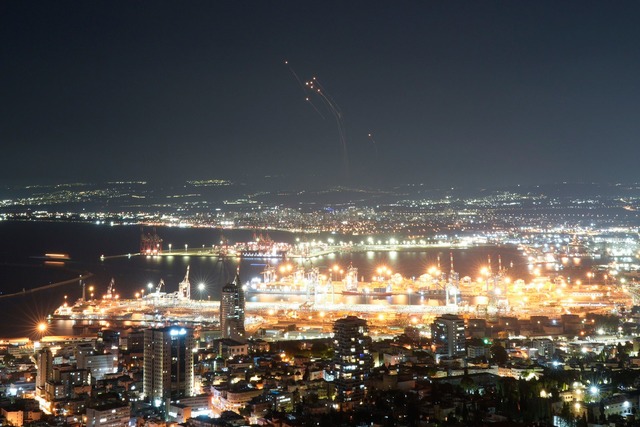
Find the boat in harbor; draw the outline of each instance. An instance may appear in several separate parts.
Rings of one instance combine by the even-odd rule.
[[[304,295],[315,292],[316,288],[320,285],[322,278],[319,274],[318,268],[312,268],[308,271],[301,267],[294,269],[291,264],[287,264],[281,265],[278,270],[273,266],[267,263],[262,273],[262,279],[256,277],[250,281],[245,288],[246,294],[263,294],[286,295]]]
[[[348,296],[362,296],[383,298],[391,296],[402,291],[399,287],[393,285],[389,279],[391,275],[391,271],[385,267],[381,267],[377,269],[377,274],[374,278],[374,282],[370,283],[364,282],[359,282],[358,269],[352,265],[348,266],[344,280],[344,289],[340,294]]]
[[[271,239],[268,234],[264,237],[261,233],[258,237],[254,234],[252,242],[239,243],[235,245],[235,252],[245,258],[277,258],[284,259],[291,249],[291,245],[283,242],[276,242]]]
[[[211,324],[215,325],[219,323],[219,302],[211,301],[200,301],[192,299],[189,277],[189,266],[183,279],[178,285],[178,290],[174,292],[166,292],[164,282],[161,278],[159,283],[155,288],[151,287],[147,294],[137,291],[133,299],[121,298],[115,290],[115,283],[112,278],[106,293],[100,298],[94,298],[93,285],[88,288],[89,293],[85,292],[83,283],[83,295],[73,305],[66,302],[55,310],[51,318],[58,320],[70,320],[84,324],[100,324],[105,325],[112,322],[119,322],[125,325],[138,324],[165,324],[171,322],[178,322],[184,324]]]

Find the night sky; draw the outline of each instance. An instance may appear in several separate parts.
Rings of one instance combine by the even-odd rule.
[[[231,178],[238,181],[276,175],[294,183],[373,185],[414,182],[433,187],[461,186],[468,187],[563,182],[636,182],[640,157],[640,3],[619,1],[415,1],[259,1],[42,1],[5,1],[0,3],[0,183],[52,183],[76,181],[142,180],[176,182],[191,179]],[[320,94],[302,88],[295,75],[303,82],[316,77],[324,91]]]

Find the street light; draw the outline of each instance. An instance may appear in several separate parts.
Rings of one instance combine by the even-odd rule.
[[[202,294],[205,289],[206,288],[205,283],[201,282],[200,284],[199,282],[198,288],[200,292],[200,299],[202,299]]]
[[[41,322],[37,324],[37,329],[40,334],[44,334],[47,331],[48,327],[46,322]]]
[[[171,254],[172,248],[172,244],[170,243],[168,245],[169,251]]]

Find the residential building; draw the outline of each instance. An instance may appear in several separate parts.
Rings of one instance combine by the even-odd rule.
[[[456,315],[448,314],[436,318],[432,326],[432,338],[436,354],[449,357],[463,357],[465,354],[465,327],[464,320]]]
[[[174,327],[167,327],[156,329],[145,329],[144,367],[143,374],[143,393],[146,400],[157,406],[165,404],[168,399],[192,396],[194,392],[193,350],[195,346],[193,330],[188,328]]]
[[[347,409],[356,404],[361,403],[366,394],[366,382],[373,364],[370,351],[371,341],[366,320],[353,316],[349,316],[338,320],[334,324],[334,354],[332,362],[332,367],[336,392],[336,400],[340,405],[342,409]]]
[[[37,352],[36,355],[37,372],[36,377],[36,396],[44,396],[45,392],[45,385],[48,380],[52,379],[53,371],[53,356],[51,351],[49,347],[45,347]]]
[[[129,425],[130,419],[130,408],[128,404],[123,402],[107,402],[103,403],[93,404],[87,405],[86,412],[86,427],[120,427]]]
[[[79,368],[89,370],[94,380],[100,380],[104,378],[105,374],[111,374],[117,372],[118,362],[118,358],[116,354],[107,353],[105,354],[95,354],[91,353],[79,353],[77,357],[77,364]]]
[[[230,338],[236,340],[245,340],[245,300],[244,291],[240,280],[239,273],[237,273],[233,282],[226,285],[222,288],[222,292],[220,306],[220,322],[223,338]]]

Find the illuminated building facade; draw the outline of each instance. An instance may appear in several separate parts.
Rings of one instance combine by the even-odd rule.
[[[336,393],[336,400],[344,410],[362,402],[366,394],[366,381],[372,367],[372,357],[370,353],[371,340],[366,320],[353,316],[348,316],[338,320],[334,324],[334,355],[332,363]]]
[[[455,315],[447,314],[436,318],[432,326],[432,340],[435,347],[436,354],[449,357],[461,357],[465,356],[465,327],[464,320]]]
[[[79,353],[77,359],[78,368],[89,370],[93,378],[97,380],[102,380],[106,374],[116,373],[118,366],[118,359],[117,355],[109,353],[103,354],[89,354]]]
[[[194,392],[193,351],[195,343],[192,329],[179,327],[168,327],[156,329],[145,329],[144,340],[145,344],[144,349],[143,391],[145,398],[155,406],[165,405],[168,399],[192,396]]]
[[[47,346],[36,353],[37,370],[36,379],[36,394],[39,396],[44,396],[45,392],[45,388],[47,381],[52,379],[53,371],[53,356],[51,351]]]
[[[224,338],[230,338],[236,340],[245,340],[245,298],[240,279],[239,274],[236,274],[234,281],[224,286],[222,292],[220,306],[220,321],[222,336]]]
[[[44,392],[44,400],[47,402],[40,402],[43,406],[56,415],[65,411],[76,414],[80,413],[84,413],[84,407],[86,400],[92,394],[92,378],[90,372],[85,369],[78,369],[75,365],[67,364],[53,365],[51,379],[46,380]]]
[[[131,418],[129,405],[119,402],[108,402],[106,403],[97,403],[88,405],[86,409],[86,427],[116,427],[129,425],[130,420]]]

